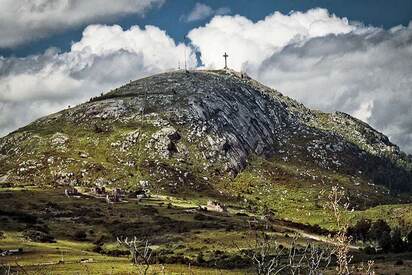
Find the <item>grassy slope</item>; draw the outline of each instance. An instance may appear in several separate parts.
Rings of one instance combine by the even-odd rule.
[[[224,265],[234,261],[230,258],[239,253],[233,243],[246,248],[251,236],[246,231],[248,217],[239,216],[235,214],[240,211],[252,215],[249,210],[235,207],[229,209],[229,215],[211,212],[202,213],[202,219],[192,209],[206,200],[188,198],[184,199],[168,196],[158,196],[140,203],[132,201],[116,204],[110,207],[96,198],[66,198],[61,189],[41,190],[37,188],[1,188],[0,193],[0,201],[3,206],[2,211],[9,213],[24,213],[37,217],[37,222],[27,222],[19,220],[16,215],[1,214],[0,230],[5,232],[6,238],[0,241],[0,249],[10,249],[22,247],[26,253],[21,255],[4,257],[0,259],[3,264],[20,265],[34,274],[53,272],[53,274],[72,274],[78,272],[88,274],[127,274],[136,270],[125,257],[113,257],[92,252],[96,246],[93,242],[105,235],[103,249],[107,253],[124,250],[114,242],[113,228],[117,232],[126,232],[140,236],[148,236],[155,248],[167,259],[186,259],[195,261],[201,251],[206,260],[217,261]],[[33,228],[40,225],[47,225],[51,234],[56,237],[57,243],[38,243],[25,240],[22,236],[22,231],[26,228]],[[281,244],[286,245],[290,242],[293,234],[287,227],[274,223],[273,232]],[[185,264],[165,264],[165,271],[169,274],[189,273],[189,265]],[[217,267],[195,267],[191,266],[194,274],[213,274],[220,273]],[[87,240],[79,242],[74,239],[73,235],[79,228],[87,232]],[[248,270],[224,270],[223,274],[243,274]],[[393,272],[393,263],[400,255],[386,256]],[[93,259],[92,263],[80,263],[80,259]],[[155,265],[152,270],[161,271],[161,265]],[[300,238],[299,243],[307,243],[308,239]],[[381,271],[389,267],[382,264]],[[402,258],[407,259],[411,256],[404,254]],[[64,263],[57,264],[63,257]],[[300,201],[308,203],[305,198]],[[53,211],[60,214],[52,215]],[[52,211],[45,211],[48,207]]]
[[[280,157],[267,160],[260,157],[252,157],[247,168],[234,179],[222,175],[210,176],[209,172],[219,167],[221,163],[216,163],[207,170],[203,169],[202,163],[193,144],[182,140],[189,149],[189,162],[179,162],[174,158],[150,161],[149,151],[145,149],[148,138],[155,130],[150,124],[131,123],[127,124],[111,124],[112,131],[105,133],[97,133],[83,125],[74,125],[57,121],[49,124],[47,128],[24,128],[40,138],[25,139],[21,146],[26,153],[18,158],[2,162],[4,168],[13,163],[19,163],[35,159],[44,164],[50,155],[62,159],[51,165],[45,165],[39,170],[27,172],[27,180],[38,186],[43,184],[47,186],[56,184],[55,179],[49,175],[56,171],[74,172],[78,176],[83,169],[89,172],[85,177],[91,186],[98,177],[108,178],[113,181],[113,186],[121,186],[132,189],[136,189],[140,180],[149,180],[153,192],[166,195],[172,193],[183,198],[195,199],[197,197],[205,200],[209,197],[225,200],[234,205],[256,210],[262,213],[267,209],[279,218],[306,224],[317,225],[330,229],[334,227],[330,219],[330,213],[324,209],[325,197],[321,191],[328,191],[332,185],[339,185],[345,188],[350,196],[350,200],[356,211],[350,215],[355,219],[363,215],[375,218],[378,211],[367,211],[368,208],[381,204],[386,205],[376,209],[390,209],[396,206],[396,198],[387,195],[383,188],[369,186],[366,181],[359,179],[360,185],[355,185],[352,177],[334,171],[322,170],[313,165],[292,160],[285,162]],[[139,137],[139,141],[124,152],[112,147],[112,144],[137,128],[146,134]],[[50,141],[56,131],[70,136],[65,149],[51,148]],[[131,167],[119,164],[119,160],[132,161],[136,164]],[[390,211],[384,211],[381,217],[393,221]],[[190,178],[179,183],[185,171],[189,173]],[[408,211],[398,211],[400,217],[408,216]],[[169,186],[170,182],[180,184],[174,189]],[[89,157],[83,158],[79,155],[84,151]],[[405,217],[406,223],[410,222],[410,218]],[[194,182],[198,186],[191,186]],[[162,170],[159,174],[159,166]],[[203,179],[207,176],[208,180]]]
[[[327,200],[326,194],[334,184],[344,187],[348,195],[351,206],[356,210],[346,213],[347,217],[354,223],[360,218],[385,219],[393,226],[397,225],[412,226],[410,211],[412,204],[392,204],[391,198],[364,183],[355,187],[348,177],[332,171],[327,172],[317,170],[304,169],[298,164],[277,159],[265,160],[256,156],[250,163],[248,168],[232,181],[223,184],[225,188],[249,202],[243,205],[254,205],[262,213],[268,212],[272,213],[278,218],[292,221],[304,224],[317,225],[330,230],[336,229],[331,212],[324,208]],[[378,201],[384,205],[372,207]],[[311,174],[305,174],[309,170]],[[397,211],[392,212],[393,208]]]

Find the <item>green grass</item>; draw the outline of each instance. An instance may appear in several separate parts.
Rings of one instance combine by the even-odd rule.
[[[14,266],[18,264],[34,274],[39,274],[39,271],[60,274],[126,274],[135,272],[136,268],[131,265],[127,257],[113,257],[108,255],[118,250],[125,250],[115,243],[116,233],[125,232],[130,236],[134,235],[149,239],[154,248],[166,259],[176,258],[194,262],[201,251],[205,260],[213,262],[221,250],[227,259],[222,264],[223,274],[243,274],[248,270],[226,270],[224,265],[229,263],[231,258],[239,253],[238,247],[247,248],[253,238],[248,229],[247,222],[257,214],[245,204],[239,201],[228,201],[229,213],[202,212],[203,218],[199,220],[197,211],[193,210],[198,206],[206,203],[209,197],[184,198],[168,195],[158,195],[139,203],[131,200],[109,206],[100,199],[93,198],[85,199],[65,198],[62,189],[26,188],[0,188],[0,201],[4,211],[8,213],[24,213],[37,217],[37,221],[33,223],[21,221],[8,214],[1,214],[0,231],[5,232],[6,239],[0,240],[0,249],[11,249],[21,247],[26,251],[23,255],[2,258],[2,263]],[[269,205],[277,210],[276,214],[278,218],[289,218],[296,221],[330,224],[330,220],[320,208],[315,208],[311,202],[316,196],[317,192],[309,193],[301,186],[289,187],[279,184],[267,194],[259,194],[261,204]],[[379,218],[379,214],[393,217],[391,225],[402,214],[406,222],[410,222],[410,205],[406,208],[402,205],[392,205],[373,208],[351,214],[354,220],[362,216],[374,219]],[[40,225],[47,225],[49,231],[56,239],[56,243],[39,243],[29,241],[23,238],[22,233],[25,229]],[[251,188],[250,198],[254,197],[264,182],[258,182],[257,176],[250,172],[240,177],[232,187],[241,191],[245,186]],[[294,234],[290,228],[275,222],[272,233],[280,244],[288,246]],[[189,273],[189,264],[179,264],[175,265],[165,264],[164,269],[170,274]],[[196,267],[192,266],[192,271],[196,274],[220,274],[217,267]],[[78,230],[84,230],[87,234],[86,241],[75,241],[73,233]],[[102,249],[107,255],[92,252],[97,247],[93,242],[103,237]],[[63,217],[50,215],[50,211],[60,211]],[[248,213],[249,217],[237,216],[238,211]],[[299,238],[298,242],[304,244],[312,240]],[[80,263],[81,259],[94,259],[89,263]],[[151,270],[161,271],[161,265],[156,265]],[[315,213],[309,218],[305,213]],[[57,264],[63,258],[65,263]],[[249,181],[255,184],[252,188]],[[46,211],[47,208],[55,210]]]
[[[25,253],[17,257],[8,257],[2,258],[3,262],[13,265],[17,263],[35,274],[40,268],[34,265],[50,263],[47,267],[41,266],[41,270],[49,270],[55,272],[66,272],[63,274],[72,274],[71,272],[85,272],[87,267],[92,274],[98,274],[107,270],[116,274],[131,272],[135,269],[125,257],[110,257],[92,252],[96,245],[91,242],[103,235],[107,237],[103,249],[108,252],[120,249],[115,242],[114,230],[123,230],[138,226],[138,228],[132,228],[142,233],[153,242],[157,248],[169,250],[175,243],[185,243],[183,249],[171,250],[170,258],[174,255],[184,255],[189,259],[196,259],[200,240],[194,237],[197,233],[192,232],[201,232],[203,226],[211,232],[216,232],[220,227],[224,233],[227,224],[234,224],[238,227],[242,227],[245,223],[238,217],[223,216],[218,213],[209,213],[212,219],[203,221],[194,220],[195,213],[184,211],[195,207],[204,202],[199,200],[191,201],[169,196],[156,196],[151,199],[138,203],[132,201],[116,204],[108,208],[100,199],[77,199],[64,197],[62,189],[51,189],[47,190],[36,188],[25,189],[19,188],[9,188],[0,190],[0,202],[7,207],[1,209],[7,213],[26,213],[37,217],[37,222],[33,224],[20,221],[11,216],[2,214],[1,219],[0,230],[5,232],[6,239],[0,240],[0,249],[12,249],[20,247],[24,249]],[[57,243],[38,243],[29,241],[23,238],[22,234],[23,230],[39,224],[46,224],[51,234],[56,237]],[[68,218],[49,217],[44,211],[48,206],[71,214]],[[165,270],[169,272],[182,272],[189,269],[187,265],[166,265]],[[87,240],[81,242],[73,240],[73,233],[78,230],[83,230],[87,232]],[[205,268],[195,267],[191,269],[207,274],[215,272],[215,268]],[[88,209],[82,213],[85,219],[76,221],[76,214],[77,209]],[[93,259],[93,263],[79,264],[80,259]],[[65,264],[56,264],[63,256]],[[102,217],[97,219],[93,218],[97,212]],[[206,244],[208,250],[214,244]],[[226,273],[240,274],[235,271]],[[169,240],[175,240],[172,244]]]
[[[126,257],[113,257],[105,256],[95,253],[89,251],[93,244],[83,242],[65,241],[61,240],[51,244],[43,243],[36,243],[22,240],[17,233],[6,233],[6,238],[0,241],[0,249],[12,249],[18,247],[23,248],[24,253],[20,255],[1,257],[1,263],[5,266],[11,265],[15,271],[25,271],[31,274],[109,274],[128,274],[137,272],[142,268],[131,265],[130,260]],[[217,274],[218,269],[176,264],[167,264],[163,265],[157,264],[153,264],[149,270],[150,274],[163,271],[169,274],[174,274],[189,273],[191,270],[195,274]],[[245,270],[224,270],[224,274],[244,274]],[[82,260],[91,260],[86,263],[81,263]]]
[[[398,205],[382,205],[370,208],[366,210],[362,211],[358,211],[354,213],[354,220],[357,220],[361,218],[367,218],[372,220],[385,219],[391,227],[399,226],[409,228],[412,226],[412,204],[402,204]]]

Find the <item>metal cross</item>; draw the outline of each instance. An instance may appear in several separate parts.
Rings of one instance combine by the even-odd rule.
[[[225,59],[225,65],[224,69],[225,69],[229,68],[227,66],[227,60],[228,54],[225,52],[223,56]]]

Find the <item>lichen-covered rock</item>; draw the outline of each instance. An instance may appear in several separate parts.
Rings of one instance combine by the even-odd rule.
[[[153,134],[150,141],[151,145],[152,148],[163,158],[167,158],[171,157],[174,153],[179,153],[178,149],[177,144],[181,137],[180,135],[175,128],[174,128],[170,126],[161,129]]]
[[[69,138],[67,135],[57,132],[59,133],[55,133],[51,138],[51,145],[55,147],[60,147],[60,148],[64,147],[67,142],[68,142]]]

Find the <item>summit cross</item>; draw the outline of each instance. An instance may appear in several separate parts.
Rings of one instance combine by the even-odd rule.
[[[225,60],[225,65],[224,69],[225,69],[229,68],[227,66],[227,58],[229,55],[225,52],[223,56]]]

